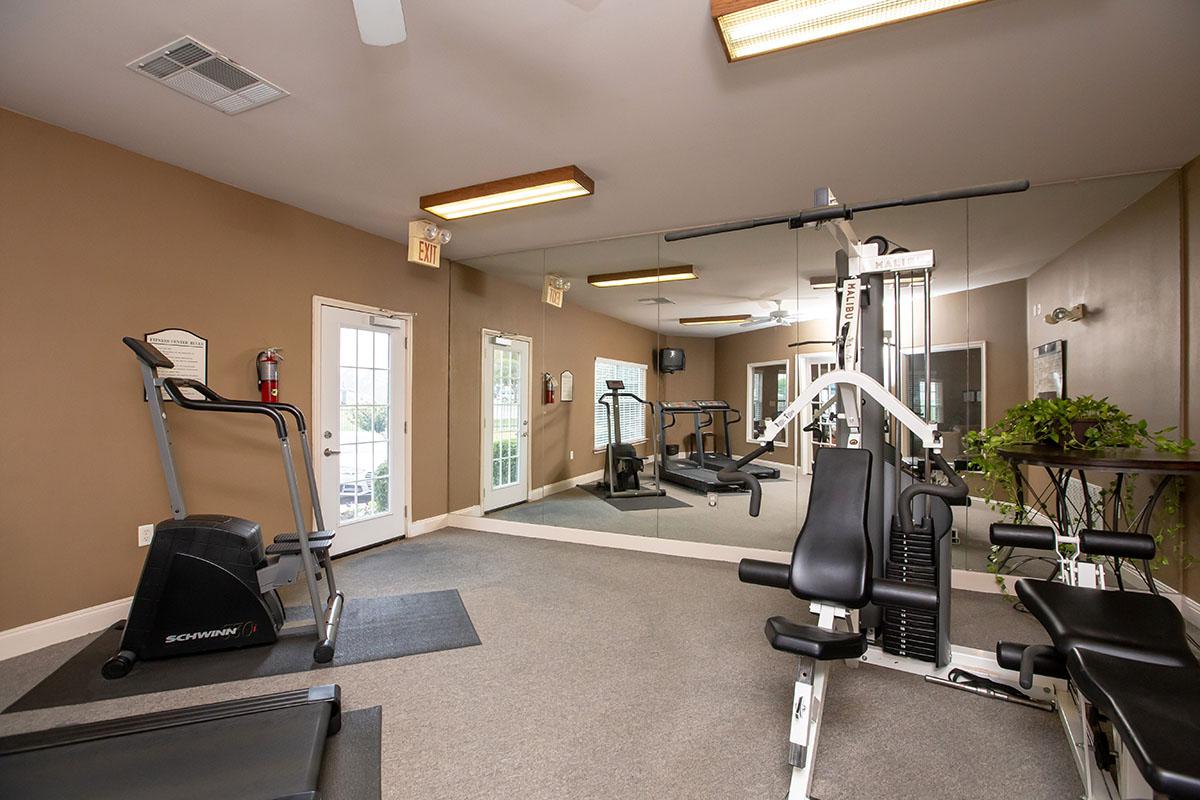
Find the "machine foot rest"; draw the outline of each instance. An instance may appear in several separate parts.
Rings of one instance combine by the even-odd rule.
[[[264,549],[267,556],[278,556],[295,555],[300,554],[301,549],[299,541],[289,542],[277,542]],[[317,554],[327,552],[333,543],[332,537],[327,539],[315,540],[309,540],[309,552]]]
[[[315,531],[306,533],[310,542],[324,541],[333,539],[335,536],[335,531]],[[272,539],[274,543],[295,543],[299,542],[299,536],[296,532],[280,533]]]

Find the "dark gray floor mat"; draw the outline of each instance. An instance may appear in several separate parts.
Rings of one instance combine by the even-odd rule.
[[[5,713],[87,702],[297,672],[318,672],[324,668],[477,645],[481,641],[456,589],[395,596],[346,598],[335,658],[328,666],[312,662],[313,637],[311,627],[285,628],[274,645],[139,662],[127,677],[108,681],[99,674],[102,663],[119,649],[120,630],[109,628],[8,708]],[[311,618],[311,610],[304,608],[288,609],[289,620]]]

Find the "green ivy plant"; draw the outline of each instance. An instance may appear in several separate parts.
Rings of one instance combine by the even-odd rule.
[[[1000,420],[983,430],[968,433],[964,441],[973,468],[979,470],[985,480],[984,499],[1009,522],[1027,522],[1027,509],[1014,502],[1017,495],[1017,477],[1008,461],[998,454],[1000,450],[1010,446],[1035,444],[1082,450],[1110,447],[1149,447],[1162,452],[1186,453],[1195,445],[1191,440],[1171,438],[1172,428],[1151,431],[1144,419],[1136,420],[1107,399],[1088,395],[1071,398],[1035,399],[1009,409]],[[1182,527],[1179,515],[1182,480],[1175,477],[1164,493],[1154,533],[1160,552],[1152,566],[1157,568],[1169,563],[1168,554],[1182,552],[1178,535]],[[1122,503],[1122,512],[1130,519],[1135,513],[1134,492],[1137,475],[1127,475],[1120,498],[1115,496],[1115,481],[1100,493],[1102,504]],[[990,556],[988,570],[997,573],[997,566]],[[992,558],[999,549],[992,548]]]

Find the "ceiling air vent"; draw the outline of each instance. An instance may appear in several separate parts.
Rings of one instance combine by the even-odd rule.
[[[236,114],[287,96],[288,92],[234,62],[212,49],[189,37],[185,37],[129,63],[128,68],[153,80],[227,114]]]

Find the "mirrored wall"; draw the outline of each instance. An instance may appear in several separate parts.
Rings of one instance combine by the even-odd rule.
[[[771,419],[835,365],[837,243],[830,229],[778,225],[671,242],[652,234],[470,259],[451,266],[451,454],[454,476],[477,475],[477,481],[451,480],[450,509],[500,520],[788,552],[807,512],[813,465],[822,449],[845,443],[827,392],[815,398],[753,466],[764,488],[761,514],[751,518],[745,490],[717,479],[719,470],[752,450]],[[889,278],[868,302],[883,316],[878,358],[886,387],[942,432],[945,456],[967,477],[971,504],[953,507],[952,556],[955,569],[984,572],[989,564],[988,525],[1000,517],[985,500],[988,490],[970,468],[965,439],[1031,396],[1032,349],[1057,338],[1041,320],[1052,308],[1030,306],[1029,283],[1165,179],[1164,173],[1038,187],[1024,193],[870,212],[850,222],[858,237],[881,236],[888,251],[933,249],[936,258],[928,289],[920,271]],[[887,491],[923,473],[921,442],[886,419]],[[1005,567],[1017,574],[1045,575],[1051,567],[1032,554],[1019,554]],[[1065,303],[1085,289],[1070,285],[1046,305]]]

